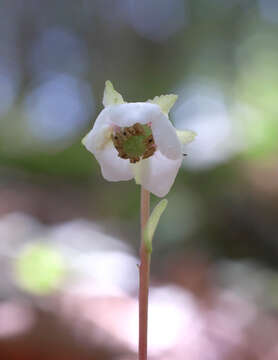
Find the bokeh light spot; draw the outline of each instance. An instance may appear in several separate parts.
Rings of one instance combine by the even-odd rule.
[[[65,274],[65,264],[62,255],[53,248],[42,244],[31,244],[23,250],[22,255],[20,255],[16,264],[16,274],[19,285],[24,289],[32,293],[44,295],[53,291],[61,284]]]
[[[71,139],[79,133],[88,123],[93,112],[94,106],[91,89],[87,83],[70,75],[60,74],[50,80],[43,83],[33,90],[27,97],[25,104],[25,110],[30,133],[39,141],[49,144],[64,142]]]

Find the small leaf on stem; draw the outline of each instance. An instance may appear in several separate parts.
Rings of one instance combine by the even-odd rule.
[[[156,229],[162,214],[166,208],[169,200],[163,199],[156,206],[153,210],[149,218],[145,228],[144,231],[144,240],[147,251],[150,254],[152,251],[152,240]]]

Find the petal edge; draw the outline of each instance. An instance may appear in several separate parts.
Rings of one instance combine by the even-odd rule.
[[[151,192],[155,195],[159,197],[164,197],[170,190],[174,182],[182,161],[182,156],[175,160],[172,160],[163,155],[158,149],[153,156],[145,160],[141,161],[144,162],[144,166],[142,168],[141,183],[143,187]]]

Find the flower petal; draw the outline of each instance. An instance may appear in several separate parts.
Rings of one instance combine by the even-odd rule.
[[[112,124],[110,120],[109,111],[110,107],[109,107],[102,110],[95,121],[93,127],[90,131],[82,140],[83,145],[91,152],[94,154],[98,151],[100,150],[109,142],[112,129]]]
[[[88,150],[94,154],[102,150],[105,146],[111,142],[111,136],[112,130],[111,126],[105,124],[97,131],[93,128],[82,140],[83,145],[85,146],[87,150]]]
[[[123,104],[124,102],[122,95],[115,90],[111,81],[107,80],[105,83],[104,95],[103,96],[103,103],[104,107],[111,105]]]
[[[154,119],[163,115],[160,109],[157,105],[141,102],[135,103],[126,103],[115,106],[110,106],[112,107],[107,108],[107,115],[111,123],[120,127],[132,126],[136,123],[146,124],[152,122]]]
[[[152,100],[148,100],[149,103],[156,104],[161,107],[162,112],[168,115],[169,112],[175,103],[178,97],[177,95],[173,94],[168,94],[170,95],[165,95],[157,96],[153,99]]]
[[[133,177],[133,173],[128,160],[118,157],[118,154],[111,141],[111,143],[105,146],[102,150],[94,154],[101,167],[102,174],[105,179],[109,181],[120,181],[131,180]]]
[[[111,138],[111,134],[113,125],[110,120],[109,111],[110,107],[103,109],[97,118],[91,131],[83,138],[82,142],[87,149],[88,150],[93,153],[97,160],[100,164],[103,177],[109,181],[114,181],[131,180],[133,177],[133,173],[128,160],[122,159],[118,157],[118,154],[112,143]]]
[[[152,130],[154,138],[155,143],[160,151],[164,155],[170,159],[175,160],[180,158],[182,152],[181,145],[177,135],[174,127],[166,115],[160,112],[160,116],[155,117],[152,123]]]
[[[165,196],[169,191],[174,182],[182,161],[182,156],[175,160],[172,160],[166,157],[158,150],[157,150],[153,156],[145,160],[142,160],[141,177],[141,183],[143,187],[159,197]]]

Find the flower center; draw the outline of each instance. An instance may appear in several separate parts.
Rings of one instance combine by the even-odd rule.
[[[141,158],[145,159],[153,155],[156,150],[156,145],[155,145],[151,129],[148,125],[144,125],[137,123],[132,126],[123,128],[114,132],[111,137],[114,145],[118,152],[118,156],[124,159],[129,159],[130,163],[134,163],[139,162]]]

